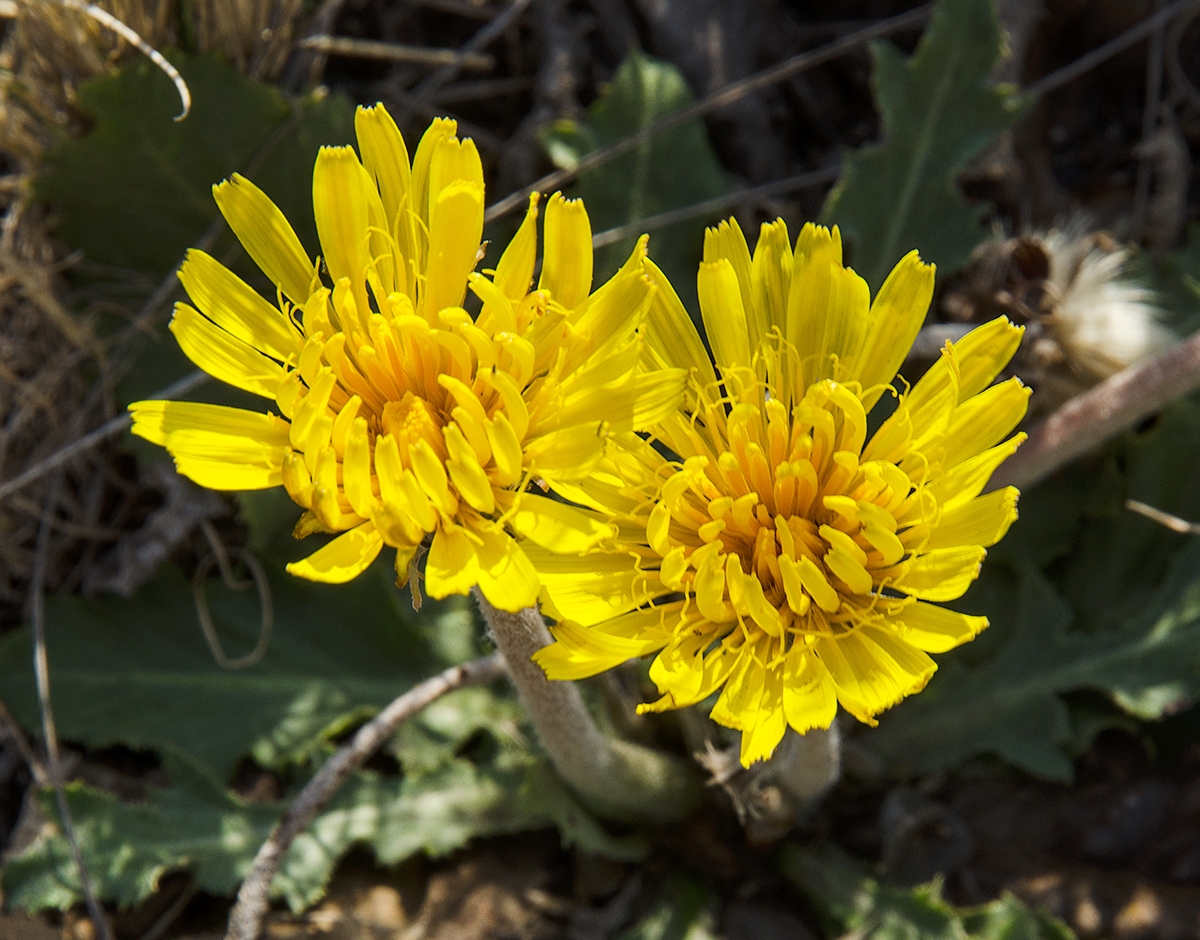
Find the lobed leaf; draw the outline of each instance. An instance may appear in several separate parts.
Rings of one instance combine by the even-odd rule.
[[[903,254],[916,247],[924,260],[937,264],[943,276],[960,267],[987,232],[980,223],[987,206],[969,205],[958,190],[956,180],[966,163],[1020,118],[1025,103],[1012,88],[995,85],[991,76],[1004,48],[993,0],[938,0],[929,26],[914,55],[907,59],[891,45],[881,42],[871,45],[874,70],[872,83],[881,120],[881,140],[847,156],[842,175],[821,212],[824,224],[838,224],[852,247],[850,262],[876,291]]]

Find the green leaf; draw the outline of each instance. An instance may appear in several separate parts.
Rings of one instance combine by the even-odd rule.
[[[830,845],[809,849],[788,845],[779,853],[779,865],[785,876],[800,887],[834,925],[833,934],[849,933],[864,940],[1074,940],[1074,933],[1059,921],[1009,895],[977,908],[959,910],[942,898],[940,881],[912,888],[901,888],[883,884],[867,874],[866,867]]]
[[[173,121],[180,103],[172,83],[150,63],[140,59],[80,87],[79,104],[94,120],[93,130],[78,138],[65,137],[49,152],[36,195],[54,204],[60,217],[57,235],[92,262],[162,276],[171,270],[218,216],[210,187],[236,171],[246,172],[255,161],[252,177],[280,206],[311,250],[316,245],[311,199],[311,173],[318,145],[350,142],[354,109],[344,97],[311,97],[291,104],[270,86],[250,80],[219,58],[178,55],[172,57],[193,94],[192,112],[184,121]]]
[[[478,837],[559,825],[566,842],[579,842],[589,851],[626,860],[641,858],[645,847],[635,840],[610,836],[577,805],[539,758],[510,746],[478,765],[461,758],[447,758],[433,772],[390,778],[360,771],[344,786],[331,803],[293,843],[272,886],[272,895],[284,898],[294,912],[318,901],[340,857],[354,844],[368,845],[382,864],[393,865],[417,853],[442,856]],[[150,792],[143,802],[130,804],[81,784],[72,784],[67,792],[84,859],[98,896],[123,908],[135,905],[153,895],[163,874],[187,870],[198,888],[217,895],[230,895],[245,876],[260,845],[267,839],[285,808],[280,804],[248,804],[224,790],[212,776],[186,757],[167,750],[164,762],[173,784]],[[7,903],[26,910],[65,909],[81,899],[66,840],[56,831],[46,832],[4,867],[3,882]],[[39,793],[40,806],[49,819],[58,819],[52,791]]]
[[[712,891],[701,884],[683,875],[673,874],[667,878],[650,910],[640,918],[637,924],[624,930],[616,936],[616,940],[717,940],[721,935],[717,930],[717,917],[718,899]]]
[[[829,845],[807,850],[789,844],[780,851],[779,864],[784,875],[808,894],[825,916],[835,924],[837,933],[852,931],[865,938],[876,940],[965,940],[966,933],[952,907],[942,899],[940,882],[912,889],[896,888],[879,882],[865,873],[865,867]]]
[[[164,761],[174,784],[169,788],[151,790],[143,802],[125,805],[114,796],[78,783],[68,785],[67,794],[84,862],[99,895],[124,907],[133,906],[153,894],[163,874],[178,869],[189,868],[198,888],[218,894],[228,893],[244,876],[259,845],[264,841],[278,814],[278,807],[246,804],[230,794],[193,762],[169,754]],[[15,858],[8,861],[3,872],[5,896],[9,905],[31,911],[47,908],[66,909],[80,898],[76,871],[65,839],[57,831],[43,834]],[[39,807],[50,820],[59,818],[52,790],[39,792]],[[288,878],[301,880],[306,877],[289,858]]]
[[[1084,527],[1079,531],[1069,567],[1058,579],[1083,628],[1091,632],[1121,624],[1143,609],[1152,599],[1172,561],[1188,539],[1124,507],[1129,497],[1187,519],[1200,518],[1200,477],[1195,470],[1200,461],[1200,406],[1183,399],[1167,407],[1146,430],[1126,435],[1111,447],[1095,481],[1079,480],[1086,497]]]
[[[851,264],[877,290],[895,264],[913,247],[947,274],[960,267],[987,232],[980,224],[987,207],[969,205],[957,189],[956,178],[967,162],[1020,118],[1024,105],[1013,89],[993,84],[991,76],[1004,48],[993,0],[939,0],[929,26],[914,55],[906,60],[893,46],[880,42],[871,46],[874,63],[873,84],[882,126],[881,141],[847,156],[842,176],[823,209],[822,222],[839,225],[852,246]]]
[[[1106,453],[1071,467],[1021,496],[1021,519],[987,559],[981,579],[964,598],[963,607],[988,616],[993,625],[975,641],[939,658],[940,668],[925,691],[882,717],[880,727],[865,734],[863,740],[905,771],[922,772],[949,767],[978,754],[995,754],[1038,776],[1065,781],[1072,778],[1072,756],[1103,726],[1123,726],[1121,716],[1090,708],[1087,697],[1072,697],[1074,714],[1060,696],[1080,690],[1096,691],[1137,719],[1154,720],[1181,709],[1200,696],[1200,539],[1176,534],[1124,507],[1130,497],[1190,519],[1200,518],[1200,479],[1194,469],[1200,458],[1200,405],[1183,399],[1170,405],[1148,428],[1112,443]]]
[[[433,650],[426,636],[447,635],[444,644],[464,646],[452,637],[476,636],[466,598],[428,605],[418,619],[404,596],[393,587],[390,569],[382,562],[346,586],[314,584],[285,574],[266,560],[274,603],[275,627],[269,650],[261,662],[244,670],[226,671],[217,666],[203,640],[190,586],[176,569],[167,568],[132,599],[49,598],[46,615],[47,644],[58,729],[62,737],[95,747],[118,743],[149,750],[172,746],[196,757],[220,779],[227,779],[239,758],[248,754],[269,768],[309,757],[329,735],[387,703],[410,686],[450,664]],[[0,681],[8,705],[27,728],[37,729],[38,714],[30,667],[30,631],[21,628],[0,639]],[[260,628],[260,611],[255,593],[231,594],[215,580],[209,586],[210,603],[225,650],[234,656],[253,647]]]
[[[584,198],[595,233],[728,193],[730,182],[717,161],[701,121],[695,120],[653,137],[631,151],[582,174],[571,194]],[[675,66],[634,51],[629,54],[609,85],[588,110],[585,122],[558,121],[542,131],[542,142],[552,160],[560,167],[574,168],[583,157],[693,103],[694,97]],[[704,225],[720,216],[715,212],[711,220],[697,219],[664,228],[651,234],[651,257],[660,265],[683,297],[694,296],[696,272],[702,253]],[[632,236],[596,252],[596,277],[609,276],[626,260],[636,240]]]
[[[901,772],[922,773],[950,767],[976,755],[993,753],[1038,776],[1069,782],[1073,767],[1063,748],[1071,739],[1069,713],[1059,694],[1082,688],[1099,690],[1142,718],[1155,718],[1200,693],[1200,540],[1181,552],[1149,609],[1122,628],[1090,634],[1067,631],[1073,615],[1069,606],[1039,571],[1029,570],[1021,576],[1014,617],[1000,651],[984,665],[969,669],[959,658],[949,654],[928,689],[892,711],[863,740]]]

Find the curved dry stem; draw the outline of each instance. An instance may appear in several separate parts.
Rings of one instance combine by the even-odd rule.
[[[351,740],[337,751],[305,786],[290,806],[266,843],[261,847],[239,892],[231,914],[225,940],[256,940],[262,929],[263,918],[269,906],[269,888],[293,841],[307,827],[354,770],[358,769],[395,731],[399,725],[445,694],[466,686],[490,682],[504,674],[504,663],[500,654],[491,654],[451,668],[420,683],[396,699],[373,719],[359,729]]]
[[[1121,433],[1173,400],[1200,388],[1200,336],[1199,332],[1182,343],[1139,365],[1128,368],[1068,402],[1033,429],[1023,446],[999,468],[988,485],[990,490],[1009,485],[1027,488],[1063,466]]]

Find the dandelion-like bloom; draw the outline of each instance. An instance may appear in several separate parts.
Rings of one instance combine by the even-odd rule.
[[[912,252],[898,264],[872,302],[865,281],[843,266],[839,232],[806,224],[792,252],[783,221],[765,225],[753,256],[734,221],[709,230],[697,286],[715,368],[679,301],[657,304],[649,328],[648,357],[690,371],[684,407],[656,427],[657,447],[628,434],[590,482],[561,489],[565,496],[617,519],[623,544],[578,558],[539,558],[556,642],[535,656],[551,678],[581,678],[635,657],[658,653],[649,670],[663,697],[641,709],[653,711],[695,704],[723,688],[711,714],[717,722],[742,731],[741,759],[745,764],[770,755],[789,725],[800,733],[831,724],[839,702],[861,721],[875,724],[875,715],[925,686],[936,667],[930,655],[972,639],[987,622],[936,605],[960,597],[975,578],[987,550],[1017,518],[1015,488],[980,495],[993,470],[1023,439],[1009,436],[1025,412],[1028,391],[1015,379],[990,385],[1018,347],[1021,330],[1000,318],[946,347],[940,359],[911,390],[897,391],[891,385],[922,323],[932,295],[934,272]]]
[[[438,120],[425,132],[411,163],[401,135],[383,106],[357,110],[356,131],[362,159],[349,147],[322,148],[313,173],[313,203],[323,259],[310,260],[286,218],[261,190],[239,176],[213,187],[218,206],[250,256],[277,288],[277,304],[270,303],[206,253],[192,250],[178,273],[195,307],[178,303],[170,329],[194,363],[223,381],[273,402],[278,414],[194,403],[149,401],[133,404],[134,432],[169,449],[180,472],[208,488],[235,490],[282,486],[305,510],[296,535],[321,531],[341,534],[306,559],[288,566],[292,573],[318,581],[343,582],[364,571],[386,544],[397,548],[396,567],[401,584],[418,549],[427,543],[426,589],[434,598],[467,591],[477,582],[492,605],[512,612],[536,602],[539,579],[514,534],[555,551],[582,552],[610,535],[610,527],[525,488],[531,480],[570,480],[585,474],[604,452],[605,433],[631,432],[675,409],[683,389],[683,373],[639,369],[640,325],[655,292],[638,252],[619,274],[592,294],[591,230],[583,204],[553,196],[546,207],[544,261],[536,291],[529,292],[537,253],[537,198],[489,278],[473,272],[481,255],[485,184],[474,143],[456,138],[454,121]],[[469,285],[483,306],[475,319],[463,308]]]

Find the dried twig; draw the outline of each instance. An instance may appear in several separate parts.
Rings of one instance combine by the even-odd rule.
[[[82,854],[66,794],[56,728],[50,698],[49,674],[45,635],[44,591],[48,557],[51,522],[62,491],[63,474],[60,470],[51,484],[39,530],[32,582],[30,588],[31,617],[34,646],[34,673],[47,758],[46,768],[55,793],[63,834],[68,843],[73,861],[78,873],[80,890],[91,919],[100,940],[111,940],[112,934],[106,915],[95,894]]]
[[[256,940],[261,931],[263,918],[268,908],[270,883],[281,865],[292,842],[306,828],[353,771],[359,768],[395,731],[399,725],[444,695],[459,688],[493,681],[504,674],[504,662],[498,652],[452,667],[420,683],[396,699],[373,719],[359,729],[351,740],[337,751],[305,786],[294,800],[266,843],[261,847],[240,890],[230,917],[226,940]]]
[[[635,148],[658,135],[735,102],[747,94],[774,84],[800,72],[832,60],[866,42],[921,25],[926,21],[930,13],[930,5],[926,4],[913,10],[878,21],[852,34],[840,38],[817,49],[801,53],[744,79],[729,84],[627,136],[582,158],[576,166],[551,173],[504,198],[487,209],[484,220],[491,221],[525,205],[530,193],[558,188],[585,172]]]
[[[508,29],[530,4],[531,0],[513,0],[510,6],[478,31],[458,50],[461,58],[478,53]],[[431,96],[453,78],[462,69],[462,58],[447,64],[415,86],[409,94],[418,98]]]
[[[1195,4],[1198,0],[1177,0],[1175,2],[1101,46],[1028,86],[1024,91],[1033,95],[1042,95],[1074,80],[1109,59],[1151,35]]]
[[[0,501],[12,493],[35,481],[79,455],[131,426],[132,418],[127,414],[122,414],[110,420],[100,427],[65,446],[12,479],[0,485]],[[153,399],[174,399],[188,393],[211,379],[207,373],[198,370],[151,395]]]
[[[1071,461],[1121,433],[1176,398],[1200,388],[1200,337],[1198,333],[1182,343],[1139,365],[1126,369],[1070,401],[1033,429],[1027,442],[997,470],[989,486],[994,489],[1005,485],[1030,486]]]
[[[592,240],[593,248],[599,248],[619,241],[627,237],[640,234],[718,212],[731,207],[740,206],[752,201],[806,188],[831,183],[837,179],[841,169],[839,164],[799,174],[758,186],[739,189],[731,193],[661,213],[617,227],[596,233]]]
[[[297,44],[301,47],[330,55],[435,66],[454,65],[461,69],[484,71],[494,68],[496,60],[492,56],[479,53],[465,53],[458,50],[437,48],[348,37],[321,34],[306,37]]]
[[[1200,524],[1193,523],[1144,503],[1128,498],[1125,502],[1125,507],[1150,519],[1173,531],[1183,534],[1200,534]]]

